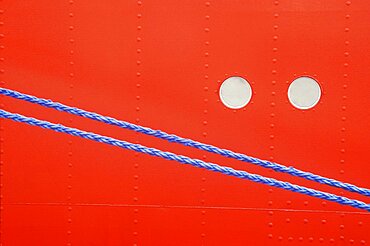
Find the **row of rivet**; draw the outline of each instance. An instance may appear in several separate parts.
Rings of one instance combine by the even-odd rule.
[[[68,71],[69,81],[69,86],[70,94],[68,99],[72,102],[70,103],[73,104],[73,99],[72,92],[74,85],[74,81],[75,73],[74,64],[75,43],[74,34],[75,30],[74,19],[74,0],[68,0],[69,6],[68,13],[69,19],[68,26],[69,36],[68,34],[69,52],[68,50],[69,59],[68,63],[69,67]],[[72,173],[73,167],[72,154],[73,156],[72,147],[72,137],[68,141],[68,172],[67,180],[68,178],[67,185],[67,201],[68,205],[67,212],[68,213],[67,218],[67,246],[71,246],[72,244],[72,185]],[[72,118],[69,118],[69,123],[72,123]]]
[[[143,3],[141,0],[137,0],[137,6],[138,10],[136,15],[137,19],[136,34],[137,32],[136,39],[136,57],[137,55],[136,64],[136,76],[137,80],[136,87],[137,92],[135,97],[136,101],[136,105],[135,109],[136,113],[136,117],[135,121],[138,125],[140,122],[140,98],[141,100],[140,91],[141,87],[142,67],[142,58],[141,60],[142,52],[142,44],[141,44],[143,40],[142,35],[143,30],[142,21],[143,16],[142,11],[143,7]],[[139,190],[139,157],[138,153],[134,153],[134,174],[133,191],[134,195],[133,196],[133,200],[134,204],[137,204],[139,200],[138,194]],[[139,211],[138,207],[134,207],[133,224],[133,245],[135,246],[139,245],[139,241],[138,224],[139,220],[138,215]],[[135,142],[139,144],[139,134],[135,132],[136,138]]]
[[[349,50],[348,46],[349,46],[348,34],[349,30],[348,23],[350,16],[348,13],[348,8],[352,3],[349,1],[345,1],[346,8],[345,11],[344,42],[344,54],[343,71],[344,69],[343,78],[343,84],[342,88],[343,92],[341,107],[341,125],[339,133],[340,135],[340,147],[339,151],[340,159],[339,157],[340,174],[344,174],[345,154],[345,140],[346,142],[345,136],[346,128],[345,123],[346,115],[345,117],[346,110],[346,106],[345,102],[347,98],[346,93],[348,78],[348,62]],[[344,213],[341,217],[341,225],[339,226],[340,230],[340,238],[344,241],[344,226],[342,223],[344,223]],[[343,196],[343,191],[339,193]],[[355,241],[351,240],[351,244]]]
[[[277,45],[278,39],[278,18],[279,16],[278,11],[278,7],[279,3],[277,0],[272,4],[274,4],[273,9],[274,9],[273,14],[273,20],[272,33],[273,31],[272,42],[273,47],[272,50],[272,72],[271,89],[272,87],[270,106],[271,106],[269,127],[270,131],[269,136],[270,141],[269,150],[271,151],[269,157],[270,161],[273,161],[274,157],[274,153],[275,147],[274,148],[275,130],[274,132],[275,123],[274,119],[275,115],[275,111],[274,111],[276,103],[275,102],[275,88],[277,77],[278,70],[277,65],[278,57],[277,59],[278,51]],[[273,227],[272,229],[273,220],[272,215],[273,217],[273,212],[269,210],[269,218],[268,223],[269,231],[268,238],[272,239]],[[271,208],[273,203],[271,199],[271,193],[273,192],[273,188],[268,188],[268,191],[270,198],[267,205]]]
[[[204,22],[205,20],[204,29],[205,36],[204,47],[204,90],[205,96],[203,101],[204,103],[204,107],[203,111],[204,115],[204,119],[202,120],[203,130],[203,134],[202,132],[203,137],[207,137],[207,128],[208,122],[207,118],[208,110],[209,83],[209,75],[208,71],[209,67],[209,52],[210,43],[209,39],[210,25],[210,16],[209,14],[211,5],[211,1],[207,1],[203,4],[205,4],[205,11]],[[206,239],[205,240],[206,232],[205,234],[206,217],[206,210],[202,208],[201,213],[201,241],[204,246]],[[201,185],[201,206],[205,206],[205,186],[206,178],[202,175],[206,172],[202,172]],[[207,157],[206,155],[203,155],[203,160],[206,161]]]
[[[4,139],[4,128],[3,119],[1,119],[0,122],[0,239],[1,241],[1,239],[3,235],[3,217],[4,213],[3,200],[4,202],[3,195],[3,172],[4,168],[3,167],[4,163],[3,159],[4,153],[3,147]],[[4,41],[5,35],[3,30],[4,22],[4,15],[3,17],[4,10],[0,8],[0,29],[1,27],[0,36],[0,50],[3,51],[4,47]],[[5,86],[4,73],[5,73],[4,64],[3,64],[5,59],[1,53],[0,58],[0,84],[3,88]],[[0,98],[0,108],[4,109],[5,105],[3,99],[4,97],[3,94]],[[2,242],[0,241],[0,245],[1,246]]]

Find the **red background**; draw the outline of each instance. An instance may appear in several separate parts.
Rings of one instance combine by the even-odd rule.
[[[1,86],[42,97],[215,145],[366,187],[370,187],[368,155],[370,141],[369,114],[370,100],[368,87],[370,74],[370,1],[311,0],[285,1],[238,0],[180,1],[167,0],[137,1],[100,0],[26,1],[0,1],[0,60]],[[1,120],[1,245],[275,245],[314,245],[369,245],[370,213],[302,195],[140,154],[6,120]],[[270,171],[258,167],[163,141],[111,126],[1,96],[1,107],[7,110],[154,147],[335,193],[370,202],[368,198]],[[320,83],[323,93],[320,103],[313,109],[304,111],[296,109],[287,101],[287,90],[290,82],[302,75],[312,76]],[[234,75],[243,77],[251,83],[253,94],[251,103],[241,110],[232,110],[223,106],[218,97],[218,90],[222,80]]]

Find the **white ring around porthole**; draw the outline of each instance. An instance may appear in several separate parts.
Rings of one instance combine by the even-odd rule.
[[[248,81],[243,78],[238,76],[233,76],[235,77],[230,77],[225,80],[222,84],[219,91],[219,95],[222,102],[226,107],[233,109],[238,109],[242,108],[248,104],[251,99],[252,95],[252,89]]]
[[[319,102],[321,95],[321,90],[320,86],[318,82],[312,78],[308,77],[300,77],[296,79],[290,84],[288,91],[288,98],[291,104],[295,107],[299,109],[303,109],[303,110],[312,108]]]

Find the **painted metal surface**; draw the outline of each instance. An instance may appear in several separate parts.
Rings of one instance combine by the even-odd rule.
[[[0,60],[1,86],[72,105],[270,160],[370,188],[367,156],[370,141],[368,84],[370,59],[370,4],[366,1],[225,1],[112,1],[4,1],[0,2]],[[331,245],[369,245],[370,214],[364,212],[300,195],[150,157],[8,121],[1,119],[1,186],[1,245],[284,245],[288,244]],[[10,99],[1,97],[1,107],[5,109],[190,156],[370,202],[367,198],[265,170],[251,165],[190,149],[110,126]],[[319,82],[323,92],[320,101],[312,110],[299,110],[288,102],[287,91],[290,83],[299,76],[310,76]],[[251,83],[253,95],[247,107],[237,110],[226,108],[219,99],[218,91],[222,81],[231,76],[242,76]]]

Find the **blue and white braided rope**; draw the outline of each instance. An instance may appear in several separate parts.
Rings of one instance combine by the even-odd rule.
[[[197,167],[243,179],[245,179],[295,192],[326,200],[368,211],[370,212],[370,204],[329,193],[324,192],[285,182],[255,174],[252,174],[245,171],[237,170],[229,167],[217,165],[217,164],[207,162],[197,159],[193,159],[185,156],[179,155],[169,152],[162,151],[154,148],[150,148],[139,144],[135,144],[128,142],[97,134],[80,130],[75,128],[67,127],[63,125],[51,123],[47,121],[39,120],[31,117],[27,117],[22,115],[0,110],[0,118],[4,118],[23,123],[71,135],[123,148],[170,160],[176,161],[184,164],[188,164]]]
[[[368,196],[370,196],[370,189],[359,187],[355,185],[343,182],[308,172],[297,169],[291,166],[286,166],[276,163],[260,159],[214,146],[178,136],[173,134],[169,134],[160,130],[156,130],[113,118],[66,105],[46,99],[40,98],[34,96],[21,93],[10,89],[0,88],[0,94],[40,105],[46,107],[69,113],[116,126],[149,135],[166,140],[170,142],[175,142],[183,145],[192,147],[227,157],[254,164],[267,168],[272,169],[275,171],[285,173],[323,184]]]

